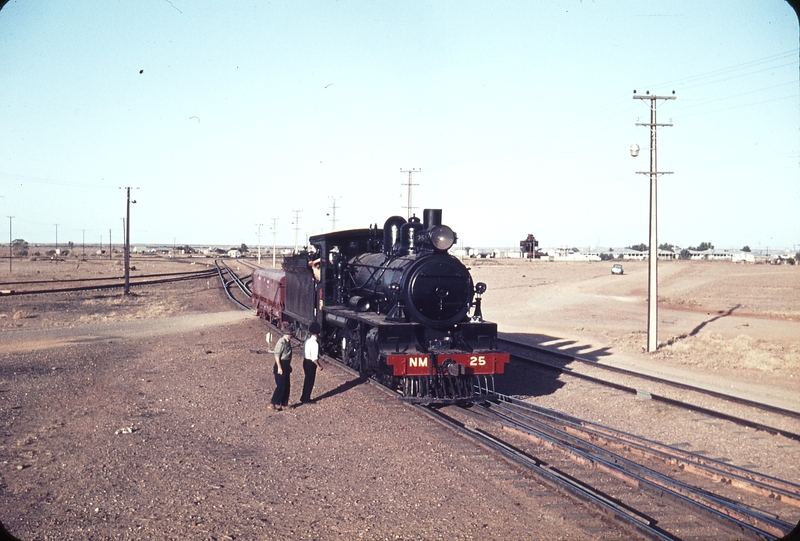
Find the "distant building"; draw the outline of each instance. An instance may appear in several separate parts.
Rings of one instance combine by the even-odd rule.
[[[530,259],[540,257],[541,255],[538,251],[538,242],[533,234],[528,234],[525,240],[520,241],[520,250],[522,257]]]
[[[627,248],[623,248],[613,252],[616,258],[620,258],[626,260],[644,260],[648,258],[647,252],[640,251]]]
[[[659,260],[676,260],[679,258],[679,254],[673,251],[668,250],[658,249],[658,256],[657,256]]]
[[[558,248],[549,248],[544,251],[547,256],[549,261],[600,261],[601,257],[595,253],[583,253],[580,249],[573,247],[571,248],[562,247]]]

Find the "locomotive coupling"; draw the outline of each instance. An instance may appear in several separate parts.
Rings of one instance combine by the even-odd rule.
[[[442,372],[446,375],[453,376],[460,376],[465,375],[465,367],[461,364],[453,360],[448,358],[442,363],[441,368]]]

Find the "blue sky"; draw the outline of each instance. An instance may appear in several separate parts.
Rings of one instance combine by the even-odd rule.
[[[407,212],[407,168],[422,168],[413,178],[413,207],[438,208],[465,246],[515,246],[530,232],[545,246],[621,246],[647,242],[649,202],[649,171],[649,129],[635,124],[649,121],[649,102],[633,99],[633,90],[678,98],[658,103],[658,122],[674,124],[658,130],[658,169],[674,173],[659,178],[659,242],[687,246],[709,241],[719,248],[800,248],[800,95],[798,17],[784,0],[637,1],[613,0],[459,2],[407,1],[216,2],[175,0],[68,2],[11,0],[0,12],[0,234],[8,240],[9,215],[13,237],[38,242],[72,242],[121,242],[126,200],[120,186],[133,186],[131,242],[256,246],[260,224],[262,242],[285,244],[331,229],[334,200],[337,229],[361,228]],[[642,148],[639,158],[629,156],[633,142]]]

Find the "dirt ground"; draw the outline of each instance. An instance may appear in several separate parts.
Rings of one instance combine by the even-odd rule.
[[[647,262],[624,262],[624,275],[611,275],[609,262],[561,262],[498,260],[471,260],[473,279],[489,284],[483,303],[484,316],[499,323],[500,331],[509,335],[574,353],[596,361],[699,383],[706,387],[724,387],[727,392],[753,398],[770,394],[770,400],[800,411],[800,267],[689,261],[658,262],[658,351],[647,354]]]
[[[333,368],[319,373],[314,403],[275,413],[265,409],[274,386],[263,323],[246,312],[233,310],[213,279],[135,289],[132,296],[101,292],[0,298],[0,521],[22,539],[621,539],[612,528],[599,534],[515,489],[514,470],[476,460],[474,454],[443,440],[438,430]],[[626,263],[624,276],[611,276],[610,264],[470,260],[473,277],[488,284],[482,312],[506,334],[581,354],[597,361],[648,370],[770,399],[793,408],[800,390],[800,268],[689,262],[659,264],[659,352],[646,354],[646,263]],[[527,393],[546,405],[625,427],[667,443],[673,442],[798,483],[800,450],[795,442],[719,423],[692,429],[698,420],[670,413],[650,403],[630,399],[616,405],[578,383],[560,384],[557,391],[537,392],[533,381]],[[14,262],[14,273],[0,272],[0,290],[18,287],[4,284],[16,280],[121,275],[120,261]],[[211,263],[203,258],[188,262],[136,259],[137,273],[183,271]],[[292,401],[298,399],[302,370],[294,363]]]

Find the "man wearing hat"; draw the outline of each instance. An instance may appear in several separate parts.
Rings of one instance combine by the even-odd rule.
[[[312,322],[309,328],[309,335],[304,344],[304,359],[303,363],[304,375],[304,382],[303,389],[300,400],[301,403],[311,403],[311,395],[315,381],[316,373],[317,369],[322,370],[323,368],[319,361],[319,346],[318,339],[321,331],[320,326],[317,322]]]
[[[290,387],[290,381],[292,350],[291,341],[293,330],[291,326],[285,326],[283,332],[283,336],[279,339],[274,348],[275,360],[275,364],[273,370],[276,384],[276,388],[273,394],[269,408],[273,410],[279,411],[288,406]]]

